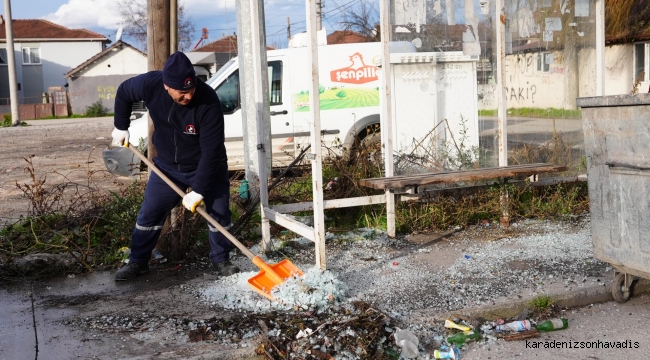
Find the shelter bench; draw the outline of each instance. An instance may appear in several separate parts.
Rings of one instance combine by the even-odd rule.
[[[374,178],[369,178],[360,180],[360,185],[374,189],[388,190],[397,194],[417,194],[419,187],[438,184],[443,184],[460,183],[470,181],[475,181],[499,179],[503,185],[511,178],[524,178],[538,175],[544,173],[554,173],[566,171],[568,167],[554,165],[542,163],[529,164],[453,171],[448,171],[410,175],[386,177]],[[502,209],[501,223],[505,226],[509,226],[509,221],[508,208]]]

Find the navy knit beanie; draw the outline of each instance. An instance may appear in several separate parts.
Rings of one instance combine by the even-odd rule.
[[[182,91],[193,89],[196,85],[195,72],[192,64],[188,57],[183,52],[174,52],[166,61],[162,71],[164,84],[173,89]]]

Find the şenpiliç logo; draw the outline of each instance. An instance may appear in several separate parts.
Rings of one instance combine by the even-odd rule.
[[[192,78],[186,78],[184,82],[184,86],[187,87],[192,87],[194,82]]]
[[[186,126],[185,130],[185,134],[189,134],[194,135],[197,133],[196,130],[196,128],[191,124],[190,124]]]
[[[358,52],[350,56],[351,64],[347,67],[334,70],[330,72],[331,77],[331,81],[336,82],[356,84],[361,84],[378,80],[378,68],[374,66],[369,66],[364,63],[362,55]]]

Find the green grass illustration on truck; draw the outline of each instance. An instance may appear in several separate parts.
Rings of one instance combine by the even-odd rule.
[[[320,110],[329,110],[364,107],[375,106],[379,106],[379,88],[359,88],[355,89],[349,88],[339,88],[335,87],[330,89],[324,90],[319,94],[320,106]],[[302,91],[293,95],[293,102],[295,111],[300,112],[304,112],[309,111],[309,91]]]

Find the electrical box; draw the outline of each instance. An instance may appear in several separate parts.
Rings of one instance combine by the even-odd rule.
[[[392,110],[395,175],[404,175],[439,170],[453,166],[462,151],[465,159],[479,144],[476,64],[479,56],[464,55],[460,52],[390,53],[390,60],[392,67]]]

